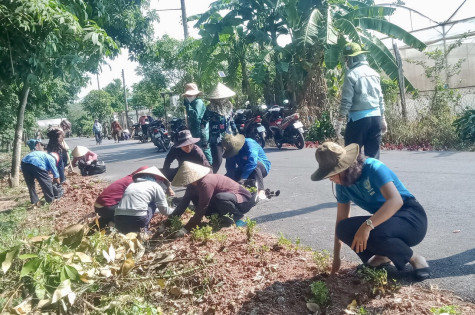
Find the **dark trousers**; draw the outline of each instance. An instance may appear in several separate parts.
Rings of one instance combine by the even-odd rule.
[[[166,169],[161,168],[160,170],[170,182],[173,181],[174,178],[177,173],[179,168],[174,168]]]
[[[114,221],[114,217],[115,209],[116,209],[118,205],[117,204],[109,207],[100,207],[102,208],[94,207],[94,208],[99,217],[98,221],[99,221],[100,228],[104,228],[109,222]]]
[[[148,209],[147,216],[138,216],[116,215],[114,218],[115,226],[120,233],[125,234],[132,232],[140,232],[141,227],[146,230],[148,229],[148,226],[156,210],[156,204],[150,204]]]
[[[46,202],[50,203],[54,200],[53,185],[52,180],[49,175],[47,171],[41,169],[31,164],[22,162],[21,167],[25,181],[29,191],[30,199],[31,203],[34,204],[38,202],[39,198],[36,192],[35,183],[35,179],[37,180],[43,192]]]
[[[259,190],[264,190],[264,183],[263,178],[267,176],[267,171],[263,163],[259,161],[258,160],[256,168],[251,172],[251,173],[246,181],[248,185],[254,186],[256,183]],[[241,179],[242,173],[241,169],[235,168],[237,169],[232,170],[225,175],[229,177],[236,181],[238,181]],[[249,183],[252,182],[253,184]]]
[[[223,148],[221,143],[217,144],[210,144],[210,147],[212,156],[212,160],[213,162],[212,167],[213,173],[217,173],[222,163],[223,157]]]
[[[370,232],[366,250],[357,254],[365,264],[374,255],[379,255],[388,257],[400,271],[409,261],[413,254],[411,247],[420,243],[425,236],[427,229],[427,219],[426,214],[422,206],[413,197],[405,200],[402,207],[389,219]],[[360,227],[370,216],[359,216],[349,218],[341,221],[338,225],[336,231],[337,237],[350,247],[355,234]]]
[[[255,204],[252,198],[247,199],[240,203],[238,203],[235,194],[231,193],[223,193],[225,192],[216,194],[211,200],[206,213],[206,217],[216,213],[220,216],[230,215],[233,220],[236,221],[242,218]]]
[[[57,166],[58,174],[59,172],[60,182],[62,183],[66,180],[65,173],[65,163],[63,159],[61,158],[58,163]]]
[[[350,120],[347,124],[345,134],[345,145],[348,145],[352,143],[357,143],[360,147],[360,148],[364,147],[364,154],[369,157],[379,159],[380,154],[381,132],[381,116],[376,116],[374,117],[366,117],[356,121],[352,121]]]
[[[102,137],[100,132],[95,132],[96,145],[97,144],[101,144],[102,142]]]

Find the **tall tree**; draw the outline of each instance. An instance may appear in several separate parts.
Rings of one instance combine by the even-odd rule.
[[[114,112],[121,112],[125,110],[124,98],[124,94],[122,85],[122,81],[119,79],[114,79],[112,82],[107,85],[104,89],[112,98],[111,106]]]
[[[102,122],[112,114],[113,110],[112,105],[114,98],[107,92],[103,90],[93,90],[83,99],[82,104],[83,109],[88,113],[90,117],[97,119]]]

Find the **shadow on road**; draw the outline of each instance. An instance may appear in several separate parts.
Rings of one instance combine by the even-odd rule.
[[[438,278],[461,276],[475,274],[475,248],[470,249],[454,255],[439,259],[432,260],[428,261],[428,262],[431,267],[431,279]]]
[[[273,221],[287,218],[296,216],[313,212],[320,210],[331,208],[336,208],[337,204],[334,202],[327,203],[323,203],[315,206],[307,207],[299,209],[282,212],[268,214],[263,216],[253,217],[253,220],[257,221],[257,223],[261,223]],[[260,205],[258,203],[257,207]]]

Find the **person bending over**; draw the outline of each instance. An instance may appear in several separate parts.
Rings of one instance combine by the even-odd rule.
[[[366,265],[377,267],[392,262],[398,270],[403,270],[408,262],[412,265],[415,277],[420,280],[430,277],[429,267],[424,257],[413,252],[412,247],[418,244],[424,239],[427,229],[427,218],[424,209],[398,178],[385,164],[374,158],[366,158],[360,153],[358,144],[351,144],[345,147],[332,142],[326,142],[317,148],[315,155],[319,168],[311,176],[312,181],[317,181],[328,178],[336,185],[337,213],[332,270],[333,274],[339,271],[341,262],[340,253],[342,241],[352,248]],[[372,215],[350,217],[350,207],[351,201]]]
[[[180,168],[172,183],[173,186],[187,186],[186,191],[183,198],[171,215],[174,216],[181,216],[192,201],[196,208],[194,216],[186,223],[182,229],[178,231],[173,235],[175,238],[182,237],[198,225],[204,216],[210,216],[214,214],[218,214],[222,227],[229,226],[234,223],[238,225],[244,225],[242,218],[255,204],[255,197],[246,189],[231,179],[223,175],[210,173],[210,168],[200,165],[188,162],[184,162]]]
[[[174,146],[171,148],[167,155],[162,169],[161,170],[170,181],[172,181],[176,174],[180,166],[186,161],[202,165],[207,167],[211,167],[208,161],[200,147],[196,143],[201,140],[198,138],[193,138],[189,130],[181,130],[178,135],[178,139]],[[174,160],[178,160],[178,168],[169,168]]]
[[[124,193],[116,209],[114,218],[115,226],[119,232],[126,234],[130,232],[140,232],[141,228],[147,230],[149,223],[153,216],[157,208],[161,214],[170,215],[174,209],[168,206],[167,199],[165,192],[169,183],[163,174],[155,167],[150,167],[133,175],[133,183],[129,184]]]

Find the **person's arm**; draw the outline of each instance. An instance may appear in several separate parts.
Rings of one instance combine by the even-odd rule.
[[[234,158],[227,158],[225,164],[226,173],[225,176],[226,176],[234,180],[235,180],[236,166],[236,164]]]
[[[212,167],[211,166],[204,153],[200,147],[196,145],[195,144],[194,150],[195,150],[197,155],[198,155],[201,162],[201,165],[208,167]]]
[[[335,226],[334,245],[333,256],[333,260],[331,274],[334,274],[339,271],[341,264],[341,259],[340,254],[342,245],[342,241],[338,239],[336,231],[337,225],[338,227],[339,222],[350,217],[351,203],[350,202],[346,203],[337,203],[337,216]]]
[[[168,153],[166,157],[163,165],[163,169],[166,171],[168,171],[170,168],[171,164],[176,158],[176,148],[171,148]]]
[[[249,148],[248,151],[248,157],[247,161],[244,165],[242,171],[241,178],[243,179],[247,179],[257,166],[258,158],[258,151],[251,148]]]
[[[97,154],[93,153],[95,152],[90,151],[89,150],[87,154],[86,152],[86,161],[89,162],[87,161],[92,161],[97,160],[97,156],[98,158]]]
[[[160,213],[167,216],[171,215],[174,211],[174,209],[170,207],[169,207],[165,193],[161,186],[157,183],[157,185],[153,186],[156,188],[155,191],[154,201]]]
[[[74,157],[71,163],[72,163],[72,166],[75,167],[77,166],[77,163],[79,159],[78,157]]]
[[[184,227],[188,231],[190,231],[200,223],[202,219],[205,215],[210,202],[213,195],[214,187],[208,184],[202,184],[195,188],[197,188],[199,192],[198,202],[196,206],[195,213],[193,216]]]
[[[352,106],[354,93],[354,85],[348,74],[346,76],[345,74],[344,82],[342,87],[341,100],[338,119],[341,121],[347,116],[349,111]]]
[[[399,192],[393,182],[389,182],[380,187],[381,193],[386,200],[384,204],[369,219],[372,221],[373,227],[376,227],[384,222],[390,218],[400,209],[403,204],[402,198]],[[372,227],[368,225],[364,222],[360,227],[356,233],[353,240],[351,247],[357,253],[361,252],[365,250],[367,246],[367,241],[369,237]]]
[[[170,216],[181,216],[185,211],[189,205],[192,199],[193,195],[191,188],[187,188],[187,189],[184,196],[173,212]]]
[[[53,175],[53,182],[60,183],[59,174],[58,170],[56,166],[56,162],[54,158],[48,155],[46,157],[46,170],[51,172]]]

